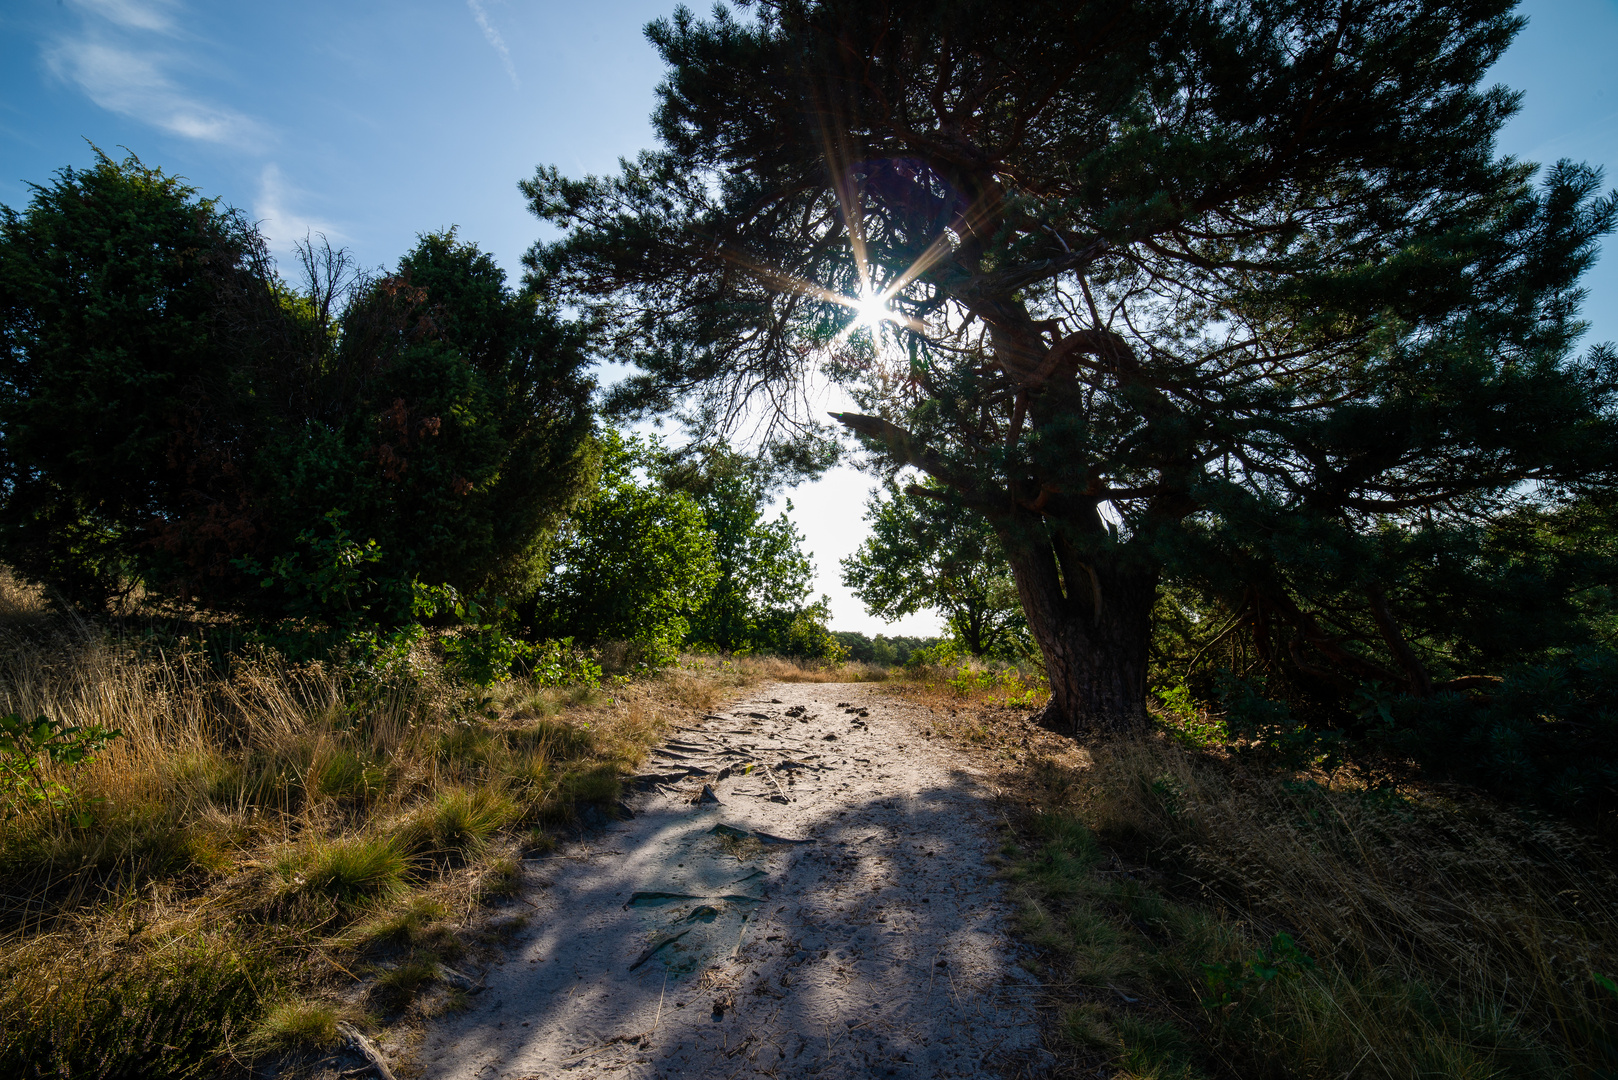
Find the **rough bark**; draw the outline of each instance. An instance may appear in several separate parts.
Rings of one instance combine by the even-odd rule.
[[[1049,728],[1076,733],[1121,734],[1140,730],[1147,725],[1146,686],[1150,619],[1156,592],[1157,570],[1113,556],[1076,557],[1059,542],[1050,545],[1008,536],[1006,548],[1029,628],[1043,652],[1052,697],[1042,720]]]

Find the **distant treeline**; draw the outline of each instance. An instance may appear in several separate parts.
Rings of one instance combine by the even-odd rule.
[[[902,665],[908,662],[915,651],[935,647],[946,639],[935,637],[886,636],[879,634],[873,638],[857,631],[832,631],[832,637],[847,650],[849,659],[869,663],[888,665]]]

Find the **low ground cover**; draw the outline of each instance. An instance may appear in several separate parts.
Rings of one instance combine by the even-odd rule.
[[[54,613],[37,595],[6,580],[0,590],[0,714],[48,718],[58,729],[117,733],[81,761],[33,759],[53,799],[33,799],[37,786],[13,782],[0,818],[0,1076],[215,1076],[279,1056],[315,1061],[336,1039],[339,1020],[376,1032],[460,1004],[473,984],[459,969],[521,926],[524,908],[514,897],[520,858],[545,854],[562,835],[614,814],[622,781],[670,719],[709,709],[758,679],[829,679],[831,673],[770,658],[696,657],[647,677],[561,687],[515,678],[481,691],[419,666],[410,676],[370,677],[319,663],[293,664],[272,651],[218,653],[204,629],[128,623],[117,630]],[[881,669],[860,667],[835,678],[877,677]]]
[[[908,668],[807,666],[771,657],[696,656],[641,680],[555,687],[515,678],[481,692],[425,670],[412,679],[370,679],[261,652],[222,662],[201,637],[115,631],[52,614],[36,597],[7,582],[0,598],[0,712],[118,734],[86,758],[40,766],[56,794],[31,800],[14,779],[0,828],[0,1072],[22,1076],[211,1076],[269,1061],[314,1063],[347,1021],[379,1037],[467,1001],[470,969],[523,924],[519,860],[545,856],[560,836],[613,813],[621,781],[672,719],[711,710],[755,681],[873,681],[932,710],[931,738],[970,743],[997,765],[1009,812],[1002,868],[1021,906],[1020,929],[1051,992],[1051,1043],[1067,1073],[1147,1077],[1382,1076],[1595,1077],[1618,1068],[1610,1032],[1618,1026],[1618,878],[1603,844],[1573,823],[1485,801],[1463,790],[1241,754],[1212,730],[1176,728],[1172,709],[1150,738],[1080,745],[1028,722],[1044,695],[1037,676],[1012,666],[926,659]]]
[[[947,714],[935,727],[981,745],[998,765],[1009,803],[1003,869],[1021,907],[1020,930],[1050,991],[1051,1042],[1067,1075],[1136,1077],[1598,1077],[1618,1069],[1618,915],[1611,852],[1575,824],[1486,801],[1457,788],[1367,782],[1357,771],[1286,768],[1166,729],[1144,739],[1075,744],[990,701]]]

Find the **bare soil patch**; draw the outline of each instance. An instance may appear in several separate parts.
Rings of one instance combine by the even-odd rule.
[[[1021,966],[1007,926],[1012,910],[990,864],[1001,821],[987,776],[943,734],[949,718],[926,705],[900,701],[867,684],[767,684],[739,703],[676,728],[647,761],[631,819],[614,823],[579,844],[524,863],[524,902],[534,906],[530,929],[508,956],[478,975],[483,987],[465,1011],[439,1019],[424,1034],[411,1069],[433,1078],[797,1076],[1006,1077],[1043,1075],[1055,1060],[1041,1048],[1035,1008],[1040,986]]]

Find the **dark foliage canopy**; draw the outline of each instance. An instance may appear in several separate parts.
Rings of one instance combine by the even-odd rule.
[[[288,550],[295,531],[334,506],[347,510],[345,528],[380,545],[388,577],[521,595],[533,591],[544,571],[543,542],[588,490],[596,467],[590,446],[591,409],[582,330],[541,307],[533,296],[513,293],[493,258],[449,234],[424,235],[391,276],[346,279],[341,255],[310,249],[307,296],[337,295],[329,314],[308,303],[297,309],[320,347],[304,355],[304,368],[288,381],[286,399],[296,404],[278,415],[260,445],[258,479],[265,543],[273,550]]]
[[[1054,717],[1099,727],[1139,723],[1156,586],[1166,574],[1200,583],[1241,613],[1273,664],[1328,685],[1375,679],[1420,694],[1475,671],[1409,632],[1408,583],[1424,550],[1451,548],[1492,517],[1614,482],[1614,354],[1602,348],[1577,357],[1579,280],[1616,215],[1596,170],[1565,162],[1545,170],[1495,154],[1494,137],[1518,99],[1481,81],[1520,27],[1509,0],[1352,0],[1336,5],[1275,0],[1093,0],[1077,3],[784,1],[701,20],[684,10],[648,30],[669,66],[654,119],[662,145],[607,178],[569,179],[545,168],[524,186],[536,213],[568,230],[528,256],[535,285],[588,306],[614,354],[641,369],[613,398],[622,409],[683,407],[700,428],[733,423],[761,393],[780,410],[822,375],[844,382],[865,411],[838,416],[889,466],[920,469],[995,527],[1052,681]]]
[[[37,187],[27,212],[0,209],[0,541],[10,562],[30,577],[51,582],[77,600],[99,600],[118,587],[145,555],[145,525],[163,515],[190,510],[193,497],[220,472],[236,469],[237,416],[214,414],[206,403],[241,398],[230,313],[242,293],[264,288],[257,238],[245,221],[177,180],[131,159],[119,165],[101,154],[89,170],[64,169],[50,187]],[[216,444],[224,460],[204,460],[192,450],[201,440]]]
[[[409,582],[530,590],[543,567],[541,543],[591,481],[589,393],[583,332],[529,295],[513,293],[491,258],[450,235],[425,236],[391,276],[357,274],[345,254],[313,241],[302,249],[303,283],[292,287],[278,276],[258,234],[241,216],[132,157],[118,163],[102,155],[88,171],[64,170],[21,211],[4,209],[0,232],[0,558],[89,607],[132,584],[225,606],[273,607],[277,593],[261,589],[259,571],[326,527],[328,512],[340,511],[346,531],[381,547],[380,573],[408,609]]]

